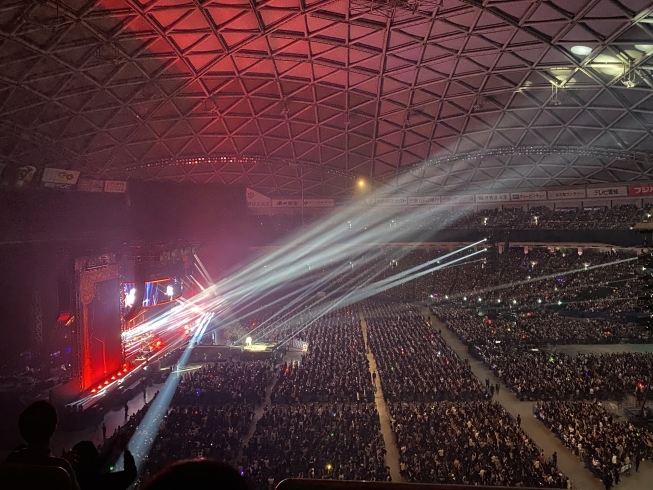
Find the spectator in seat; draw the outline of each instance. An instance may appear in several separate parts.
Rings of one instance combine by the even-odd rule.
[[[137,470],[134,458],[130,451],[126,450],[124,453],[124,470],[111,473],[100,473],[100,455],[93,442],[88,440],[79,442],[73,446],[72,451],[77,457],[77,463],[75,467],[76,476],[81,490],[125,490],[133,483],[137,475]]]
[[[72,490],[80,490],[71,464],[67,459],[56,457],[51,454],[50,441],[56,429],[58,422],[58,417],[55,407],[46,401],[41,400],[33,403],[20,414],[18,424],[20,433],[26,443],[13,450],[7,457],[6,462],[31,465],[55,466],[63,469],[70,475]],[[72,455],[68,452],[65,456],[72,460]]]
[[[249,490],[246,482],[236,469],[226,463],[212,460],[199,459],[179,461],[168,466],[154,476],[146,485],[144,490],[184,490],[188,489],[197,490]]]

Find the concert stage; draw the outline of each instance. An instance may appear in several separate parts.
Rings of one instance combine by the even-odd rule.
[[[188,363],[216,362],[228,360],[239,360],[244,361],[259,360],[280,359],[282,355],[282,350],[278,348],[276,344],[270,343],[258,343],[248,346],[220,345],[200,345],[194,346]]]

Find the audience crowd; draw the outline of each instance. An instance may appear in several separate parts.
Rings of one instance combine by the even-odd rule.
[[[551,401],[537,403],[534,408],[535,415],[575,454],[584,461],[587,467],[609,488],[619,482],[623,473],[630,473],[633,467],[637,472],[642,459],[650,459],[653,454],[653,433],[647,429],[634,427],[631,423],[619,421],[616,416],[607,411],[600,403],[588,403],[576,401]]]
[[[152,448],[146,460],[141,480],[145,482],[168,464],[181,459],[202,457],[226,461],[234,464],[241,446],[241,441],[250,428],[254,412],[255,406],[248,403],[223,402],[219,403],[174,406],[169,409],[160,427]]]
[[[476,400],[485,398],[486,394],[481,384],[471,371],[470,367],[461,360],[436,331],[429,326],[418,308],[409,305],[374,301],[369,301],[361,304],[367,323],[369,345],[375,359],[381,382],[384,397],[390,401]]]
[[[379,417],[374,403],[310,403],[308,404],[276,405],[266,410],[256,426],[256,430],[243,452],[243,458],[239,469],[245,474],[254,490],[269,490],[282,480],[289,477],[327,479],[382,481],[391,479],[385,461],[386,451],[380,429]]]
[[[389,408],[400,454],[400,467],[402,475],[411,483],[426,483],[540,487],[547,488],[568,488],[568,481],[557,468],[555,462],[545,458],[543,453],[499,403],[490,402],[473,402],[461,403],[440,402],[436,403],[391,403]]]
[[[431,312],[442,321],[467,345],[499,341],[510,344],[519,343],[531,345],[560,344],[609,344],[623,341],[631,343],[650,341],[650,331],[638,324],[619,320],[603,318],[585,318],[567,317],[544,312],[530,312],[526,315],[504,315],[492,318],[482,317],[468,310],[448,305],[431,306]]]
[[[522,399],[537,400],[621,400],[630,394],[641,398],[645,390],[645,381],[649,378],[653,354],[627,352],[604,354],[580,354],[574,356],[537,349],[525,349],[524,347],[499,344],[487,344],[476,347],[476,351],[485,364],[513,391]]]
[[[273,369],[269,363],[258,361],[250,363],[228,361],[206,365],[199,369],[183,374],[174,397],[173,403],[180,405],[199,405],[229,403],[248,403],[257,405],[262,403],[265,399],[265,390],[274,377]]]
[[[285,363],[279,373],[271,398],[274,403],[319,402],[357,402],[372,401],[373,392],[359,317],[354,308],[328,314],[313,323],[307,331],[308,350],[302,357],[300,362],[294,361]]]

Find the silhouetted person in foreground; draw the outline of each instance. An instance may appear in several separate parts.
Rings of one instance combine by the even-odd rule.
[[[210,460],[199,459],[179,461],[168,466],[158,473],[145,485],[144,490],[249,490],[245,479],[239,474],[237,470],[227,463]]]
[[[46,401],[36,401],[29,406],[20,414],[18,424],[20,433],[27,444],[18,447],[9,454],[6,461],[12,463],[60,467],[69,474],[73,490],[79,489],[75,474],[71,465],[67,459],[51,456],[50,441],[56,429],[58,422],[56,408]]]
[[[125,490],[133,483],[137,475],[137,470],[133,455],[127,450],[124,454],[124,470],[111,473],[100,473],[100,454],[92,441],[79,441],[72,449],[78,458],[75,471],[79,485],[81,490]]]

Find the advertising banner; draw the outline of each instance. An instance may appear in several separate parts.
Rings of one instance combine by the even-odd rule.
[[[547,195],[546,191],[523,191],[521,192],[514,192],[510,194],[510,201],[541,201],[547,199]]]
[[[77,190],[84,192],[104,192],[104,180],[84,179],[79,179],[77,186]]]
[[[375,204],[383,206],[402,206],[406,205],[408,201],[407,197],[389,197],[385,198],[376,198]]]
[[[271,199],[258,192],[248,188],[246,188],[246,197],[247,207],[251,209],[269,209],[271,206]]]
[[[478,203],[487,203],[510,202],[510,193],[493,193],[489,194],[475,194],[475,201]]]
[[[440,196],[428,196],[418,197],[414,196],[412,197],[408,197],[408,205],[412,206],[431,205],[435,205],[440,204]]]
[[[592,198],[608,198],[628,196],[627,187],[602,187],[600,188],[595,188],[587,189],[587,197]]]
[[[334,207],[334,199],[303,199],[303,206],[307,208],[327,208]]]
[[[6,166],[2,174],[2,179],[0,184],[4,186],[19,188],[28,186],[31,182],[36,172],[36,167],[32,166],[19,166],[21,167]]]
[[[120,181],[107,180],[105,183],[104,192],[111,193],[126,193],[127,181]]]
[[[441,203],[446,204],[452,204],[475,203],[475,196],[470,194],[471,195],[458,195],[440,196]]]
[[[558,190],[548,191],[548,199],[551,200],[577,199],[586,197],[586,193],[585,189],[568,189],[566,190]]]
[[[79,179],[80,173],[79,171],[67,170],[52,168],[45,168],[40,182],[46,187],[69,188],[75,185]]]
[[[628,196],[646,196],[653,195],[653,184],[646,184],[642,185],[628,186]]]
[[[302,201],[298,199],[272,199],[272,208],[301,208],[302,204]]]

